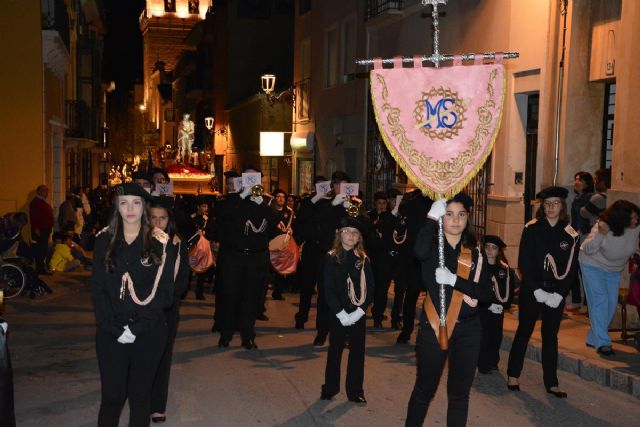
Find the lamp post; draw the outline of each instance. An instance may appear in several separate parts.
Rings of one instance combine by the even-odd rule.
[[[292,106],[295,112],[296,106],[295,85],[293,85],[277,95],[271,95],[275,89],[276,76],[273,74],[263,74],[261,77],[261,87],[263,91],[267,96],[268,102],[272,104],[277,102],[288,101]]]

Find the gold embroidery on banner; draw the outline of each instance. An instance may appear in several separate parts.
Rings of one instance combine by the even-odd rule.
[[[423,192],[432,197],[451,197],[461,190],[482,166],[492,148],[499,129],[502,113],[502,109],[500,104],[498,120],[491,136],[491,124],[493,117],[491,109],[496,107],[496,103],[493,98],[496,92],[493,85],[497,75],[497,70],[493,69],[490,74],[486,89],[488,97],[484,105],[477,109],[478,125],[475,130],[474,136],[468,143],[468,148],[450,160],[442,161],[435,161],[430,157],[414,148],[415,142],[408,138],[406,131],[400,122],[400,109],[389,104],[388,99],[389,92],[384,77],[372,70],[372,75],[380,85],[381,97],[384,102],[379,111],[386,112],[386,123],[388,127],[388,132],[397,140],[400,151],[405,155],[402,157],[398,156],[384,131],[381,133],[386,144],[395,159],[409,176]],[[447,189],[443,193],[439,193],[433,188],[428,187],[415,176],[405,163],[405,159],[410,164],[418,167],[422,175],[428,178],[438,187]],[[478,159],[478,163],[474,165],[474,160],[482,147],[482,143],[487,137],[491,137],[491,143],[487,145],[486,150]],[[374,110],[378,124],[383,123],[375,107],[375,97],[372,92],[372,97],[374,101]],[[471,164],[471,171],[464,177],[464,167]],[[502,98],[504,98],[505,86],[505,78],[503,72]],[[372,83],[371,88],[373,93],[374,87]],[[461,183],[461,178],[465,178]],[[452,186],[454,182],[458,183]]]
[[[459,97],[458,93],[453,91],[449,88],[446,89],[442,87],[437,89],[434,87],[428,92],[423,92],[420,100],[416,101],[416,106],[413,111],[416,124],[422,133],[433,139],[451,139],[457,135],[462,126],[465,119],[464,113],[466,112],[466,102]],[[429,129],[426,125],[431,123],[434,119],[439,121],[443,116],[443,121],[454,118],[455,122],[451,127],[437,128],[432,125]],[[437,111],[427,111],[427,103],[431,108],[431,101],[437,101],[433,107]],[[447,107],[442,100],[449,100],[454,103]],[[425,123],[426,117],[431,115],[432,112],[437,113]],[[442,117],[440,114],[440,108],[445,113]]]

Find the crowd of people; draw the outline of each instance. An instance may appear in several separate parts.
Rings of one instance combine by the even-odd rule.
[[[470,219],[474,201],[465,193],[434,201],[417,190],[402,195],[396,189],[375,193],[373,208],[367,211],[361,197],[344,195],[341,185],[350,183],[349,175],[338,170],[329,178],[315,177],[316,191],[297,197],[278,189],[267,195],[260,186],[244,185],[241,173],[227,171],[225,197],[202,196],[192,197],[159,195],[155,188],[170,181],[167,172],[158,169],[133,174],[133,181],[113,187],[111,196],[102,193],[98,209],[92,193],[84,190],[69,196],[61,206],[52,251],[48,242],[55,224],[44,185],[32,203],[31,222],[35,263],[40,274],[84,268],[92,269],[91,286],[98,328],[96,343],[102,386],[99,426],[117,426],[124,401],[129,400],[131,427],[165,421],[172,348],[178,327],[180,302],[190,290],[195,275],[195,299],[203,300],[207,281],[216,294],[211,332],[219,333],[218,347],[229,348],[237,331],[242,348],[257,349],[255,321],[267,319],[265,299],[284,300],[287,291],[299,293],[299,306],[291,328],[306,329],[314,295],[317,300],[313,346],[324,346],[329,341],[324,382],[319,397],[330,401],[340,390],[340,363],[345,348],[349,351],[346,384],[347,399],[358,404],[367,404],[364,392],[366,317],[369,305],[374,328],[389,327],[397,331],[397,344],[409,344],[416,324],[416,304],[421,292],[426,292],[415,343],[417,366],[416,382],[408,402],[406,426],[422,425],[448,360],[448,425],[466,425],[470,391],[476,372],[486,375],[498,369],[504,314],[518,297],[519,324],[509,357],[506,388],[517,392],[527,345],[537,320],[542,318],[543,378],[547,392],[560,399],[568,396],[557,383],[558,333],[568,294],[572,293],[573,310],[588,307],[591,328],[585,342],[604,356],[614,355],[607,329],[616,308],[621,273],[630,257],[638,250],[638,207],[629,201],[617,201],[605,209],[610,178],[607,170],[597,171],[595,181],[585,171],[575,174],[575,199],[567,206],[568,191],[561,187],[547,187],[536,196],[541,203],[534,220],[525,225],[521,239],[517,275],[505,255],[506,244],[499,236],[487,235],[477,240]],[[394,283],[394,300],[387,318],[389,284]],[[255,166],[247,165],[242,174],[260,173]],[[83,249],[94,250],[90,261]]]

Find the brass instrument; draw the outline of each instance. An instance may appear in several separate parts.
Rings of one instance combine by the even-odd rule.
[[[258,184],[258,185],[253,186],[251,192],[252,197],[260,197],[264,195],[264,188],[263,186]]]
[[[355,218],[359,216],[360,210],[361,204],[362,206],[362,201],[356,198],[352,198],[349,202],[349,206],[346,208],[347,214],[351,217]]]
[[[335,197],[335,193],[333,189],[332,189],[325,193],[324,197],[333,199]]]

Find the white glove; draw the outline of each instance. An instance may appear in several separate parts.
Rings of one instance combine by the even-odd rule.
[[[0,326],[3,330],[5,334],[6,334],[8,327],[8,323],[4,322],[0,322]]]
[[[557,308],[564,299],[560,294],[554,292],[554,293],[550,294],[549,298],[546,300],[545,304],[550,307],[553,308]]]
[[[396,204],[396,206],[394,208],[391,212],[392,215],[397,217],[399,208],[399,204]]]
[[[325,196],[324,194],[316,194],[311,198],[311,202],[314,204],[315,204],[320,200],[326,197]]]
[[[452,273],[445,267],[437,267],[435,273],[436,283],[448,285],[454,287],[456,282],[457,278],[456,274]]]
[[[251,194],[252,188],[253,187],[243,187],[242,191],[240,192],[240,196],[243,200],[244,199],[249,195]]]
[[[440,199],[434,202],[433,202],[429,212],[428,217],[437,221],[446,213],[447,199]]]
[[[255,203],[259,205],[261,205],[263,202],[263,197],[261,196],[257,196],[255,197],[250,197],[250,200]]]
[[[357,309],[348,315],[352,324],[354,324],[360,320],[365,314],[365,313],[359,306]]]
[[[546,303],[551,296],[551,294],[541,289],[537,289],[534,291],[534,295],[536,299],[539,303]]]
[[[344,203],[347,198],[348,197],[344,194],[337,194],[331,202],[333,206],[337,206]]]
[[[136,336],[132,333],[127,324],[127,326],[124,327],[124,331],[121,336],[117,339],[118,342],[122,344],[129,344],[134,342],[136,338]]]
[[[342,311],[336,314],[336,316],[339,320],[342,325],[345,326],[350,326],[354,323],[351,320],[350,316],[348,315],[344,309]]]
[[[488,310],[495,314],[501,314],[503,311],[503,306],[498,304],[493,303],[489,306]]]

